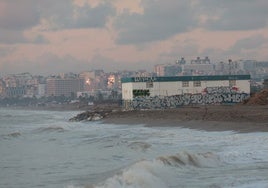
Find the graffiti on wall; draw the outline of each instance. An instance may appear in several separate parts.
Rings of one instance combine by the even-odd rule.
[[[239,90],[240,89],[234,86],[232,87],[225,86],[221,86],[219,87],[208,87],[204,89],[204,92],[209,94],[222,93],[238,93]]]
[[[169,96],[156,96],[152,97],[148,96],[139,96],[135,97],[131,103],[131,108],[136,109],[149,109],[170,108],[175,108],[186,105],[191,105],[214,104],[218,104],[235,103],[239,103],[243,101],[249,97],[249,94],[245,93],[238,93],[236,89],[224,87],[220,87],[218,88],[215,87],[211,88],[206,88],[206,92],[202,94],[201,93],[197,94],[188,94]]]

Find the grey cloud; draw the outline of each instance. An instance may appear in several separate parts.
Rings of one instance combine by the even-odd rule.
[[[53,22],[57,28],[79,28],[100,27],[104,27],[108,17],[115,13],[115,9],[109,1],[104,1],[97,6],[93,7],[86,3],[81,7],[76,5],[73,0],[33,0],[2,0],[2,2],[5,6],[5,11],[1,14],[0,21],[0,28],[10,30],[24,30],[38,25],[41,19],[45,19],[49,22]]]
[[[0,29],[0,43],[9,44],[23,43],[27,43],[28,42],[24,35],[23,36],[23,32],[19,31],[11,30]]]
[[[226,60],[234,57],[235,58],[253,58],[258,56],[259,52],[259,50],[263,48],[264,46],[268,44],[268,39],[261,35],[256,35],[249,37],[238,40],[234,45],[227,49],[212,48],[208,48],[203,51],[203,53],[214,55],[211,57],[214,59],[216,59],[220,57],[225,58],[224,60]]]
[[[259,49],[260,49],[264,46],[262,45],[268,44],[268,39],[261,35],[257,35],[238,40],[235,44],[226,51],[225,54],[230,55],[235,55],[235,56],[239,55],[242,57],[246,55],[249,55],[249,53],[253,55],[258,53]]]
[[[177,34],[178,33],[185,32],[192,28],[196,26],[197,22],[192,11],[191,2],[187,0],[183,0],[179,1],[175,0],[164,1],[152,0],[145,0],[142,5],[144,9],[144,14],[130,13],[126,11],[117,17],[115,21],[114,26],[119,32],[117,43],[122,44],[138,44],[140,43],[157,41],[166,39]]]
[[[104,2],[95,7],[92,7],[88,4],[83,5],[85,6],[80,7],[74,4],[72,0],[59,0],[55,1],[49,0],[48,2],[44,2],[43,5],[44,5],[41,9],[41,17],[51,24],[49,29],[57,29],[55,30],[61,29],[84,28],[98,28],[105,27],[107,21],[109,17],[115,13],[115,9],[112,4],[107,1]]]
[[[99,28],[104,27],[109,17],[115,13],[115,9],[109,1],[104,1],[96,7],[92,7],[88,4],[83,5],[85,6],[80,7],[74,4],[73,0],[37,0],[2,0],[1,2],[5,7],[4,12],[1,12],[0,21],[0,42],[8,44],[23,43],[28,43],[43,44],[48,42],[44,37],[40,35],[34,40],[30,40],[26,39],[24,35],[24,31],[32,28],[39,25],[44,22],[50,26],[45,29],[59,29],[82,28]]]
[[[250,30],[262,28],[267,27],[268,21],[268,10],[267,12],[268,4],[268,0],[258,0],[254,1],[250,0],[235,0],[237,1],[229,0],[200,0],[196,8],[200,7],[199,8],[199,15],[206,15],[207,19],[205,23],[200,25],[211,30]]]
[[[39,16],[37,4],[32,0],[22,0],[24,1],[18,0],[11,0],[13,1],[7,0],[2,0],[1,2],[4,7],[4,12],[1,13],[0,22],[0,27],[1,29],[12,30],[22,30],[33,27],[34,26],[39,23]]]
[[[45,37],[39,34],[33,39],[29,39],[25,37],[23,31],[9,30],[1,29],[0,27],[0,43],[5,44],[21,44],[26,43],[43,44],[48,44],[49,42]]]
[[[253,36],[246,38],[238,40],[232,47],[231,49],[235,50],[240,49],[258,49],[268,42],[268,39],[261,35],[257,35]]]

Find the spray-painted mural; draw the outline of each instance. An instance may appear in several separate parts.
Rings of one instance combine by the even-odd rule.
[[[208,88],[204,89],[203,93],[195,94],[188,94],[169,96],[157,96],[153,97],[147,96],[141,96],[135,97],[133,101],[131,101],[130,106],[131,108],[136,109],[149,109],[174,108],[179,107],[185,105],[195,105],[200,104],[198,105],[207,104],[218,104],[235,103],[239,103],[248,98],[249,98],[249,94],[245,93],[241,93],[240,94],[239,89],[232,87],[210,87],[212,88]]]

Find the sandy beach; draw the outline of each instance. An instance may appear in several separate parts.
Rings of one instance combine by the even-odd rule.
[[[183,107],[175,109],[152,110],[130,111],[118,111],[110,113],[104,118],[103,123],[122,124],[132,125],[136,124],[142,124],[149,127],[158,126],[168,127],[172,126],[176,126],[195,129],[201,130],[212,131],[226,131],[249,132],[268,132],[268,105],[262,105],[264,106],[256,105],[217,105],[215,106],[199,106]]]

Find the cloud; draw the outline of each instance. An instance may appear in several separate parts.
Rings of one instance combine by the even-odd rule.
[[[267,27],[268,21],[268,13],[267,9],[268,5],[268,0],[258,0],[254,1],[250,0],[235,0],[237,1],[229,0],[200,0],[196,8],[199,7],[199,15],[205,17],[205,21],[200,25],[210,30],[251,30],[263,28]]]
[[[241,58],[245,57],[246,58],[254,57],[258,56],[258,53],[260,53],[260,49],[263,49],[266,44],[268,44],[268,39],[261,35],[255,35],[253,36],[252,36],[238,40],[235,44],[225,51],[225,54],[235,56],[240,56]]]
[[[20,31],[10,30],[0,29],[0,43],[8,44],[25,43],[27,42],[27,40],[23,34],[24,33]]]
[[[49,44],[49,40],[45,38],[45,37],[41,35],[38,35],[31,41],[35,44]]]
[[[104,28],[109,17],[115,13],[115,9],[109,1],[104,1],[96,6],[92,7],[86,2],[82,7],[74,3],[74,0],[26,0],[20,1],[22,0],[2,0],[0,3],[0,43],[11,44],[24,43],[28,43],[43,44],[48,42],[41,33],[44,30],[38,30],[39,36],[34,40],[27,39],[24,34],[25,31],[29,31],[33,28],[41,28],[47,30],[74,29],[87,28]]]
[[[175,35],[179,33],[185,32],[196,26],[197,22],[192,11],[192,7],[190,1],[186,0],[169,0],[168,3],[166,1],[152,0],[145,0],[142,5],[144,10],[143,13],[131,13],[127,11],[124,12],[116,18],[114,26],[118,31],[118,37],[116,41],[119,44],[137,44],[156,41],[164,40]]]
[[[108,57],[104,56],[100,54],[95,54],[92,59],[91,59],[89,64],[90,64],[91,69],[102,69],[107,72],[111,72],[121,70],[133,70],[146,69],[151,70],[152,68],[152,64],[154,63],[147,61],[134,61],[130,59],[131,60],[125,61],[118,61]],[[151,69],[148,69],[149,68]]]
[[[237,51],[241,51],[241,49],[251,50],[252,49],[257,49],[262,48],[262,46],[268,42],[268,38],[263,37],[265,36],[259,35],[255,35],[253,36],[249,36],[251,37],[241,39],[236,42],[231,48],[231,50]]]
[[[39,15],[38,10],[37,3],[34,3],[34,0],[22,0],[24,1],[18,0],[11,0],[13,1],[7,0],[1,0],[0,6],[1,10],[0,17],[0,29],[11,30],[22,30],[33,27],[34,26],[39,23]]]
[[[171,62],[168,63],[173,63],[177,60],[182,58],[183,57],[187,60],[185,61],[189,61],[192,59],[190,58],[195,58],[198,56],[204,56],[198,52],[199,46],[194,40],[186,40],[182,41],[176,40],[178,41],[175,41],[171,47],[170,47],[168,52],[162,53],[159,55],[159,59],[163,59],[162,63],[165,62],[165,59],[169,59]]]
[[[43,7],[41,8],[41,12],[42,22],[46,24],[48,30],[54,29],[55,30],[65,29],[84,28],[101,28],[105,27],[109,17],[115,14],[115,9],[112,4],[107,1],[104,1],[95,7],[90,6],[90,4],[86,3],[82,6],[79,6],[72,1],[74,0],[56,0],[58,1],[50,0],[45,1],[47,2],[43,2]]]
[[[2,57],[2,58],[7,56],[11,53],[15,51],[15,48],[13,47],[0,47],[0,57]]]
[[[212,54],[212,58],[215,59],[219,60],[219,57],[226,58],[220,60],[226,60],[231,58],[240,59],[253,59],[259,56],[261,56],[261,50],[264,50],[268,44],[268,39],[261,35],[254,35],[249,37],[243,38],[239,40],[233,45],[226,49],[214,48],[210,48],[204,49],[203,53]]]
[[[0,66],[2,74],[3,73],[12,73],[29,72],[33,74],[47,75],[67,72],[79,72],[83,70],[88,70],[89,68],[88,62],[80,60],[70,55],[68,55],[61,57],[55,54],[51,53],[45,53],[45,54],[38,56],[36,59],[32,60],[25,58],[15,61],[5,61],[0,62]],[[13,68],[16,67],[16,69]]]

